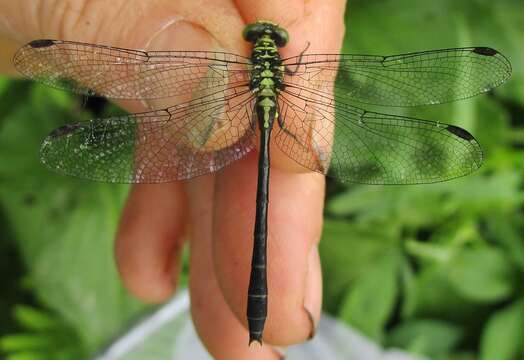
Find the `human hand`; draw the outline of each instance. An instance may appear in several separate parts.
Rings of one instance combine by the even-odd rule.
[[[277,356],[272,347],[247,346],[246,314],[247,294],[251,258],[257,176],[257,155],[252,153],[217,173],[182,182],[153,185],[134,185],[123,213],[115,248],[117,264],[126,287],[139,298],[151,302],[163,301],[173,293],[177,283],[182,245],[189,229],[190,257],[190,289],[193,319],[198,332],[209,351],[215,358],[240,359],[273,358]],[[240,37],[245,24],[262,19],[277,22],[290,33],[290,43],[280,51],[283,57],[297,55],[310,43],[308,53],[338,53],[343,34],[343,16],[345,2],[341,0],[277,1],[262,2],[217,0],[201,4],[190,0],[145,2],[116,0],[110,2],[26,0],[0,5],[0,30],[13,50],[29,40],[40,38],[55,38],[150,50],[221,50],[249,56],[249,45]],[[293,162],[278,154],[272,154],[268,246],[268,315],[263,340],[271,345],[287,345],[302,341],[310,337],[320,316],[321,294],[320,264],[317,246],[321,231],[324,188],[324,178],[319,174],[289,172],[290,168],[296,170]],[[130,103],[125,107],[132,112],[144,110],[139,103]]]

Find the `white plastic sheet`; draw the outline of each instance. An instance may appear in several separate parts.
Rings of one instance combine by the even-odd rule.
[[[97,360],[182,360],[186,359],[197,360],[212,360],[211,356],[207,353],[196,334],[189,313],[189,297],[187,291],[181,291],[175,298],[161,307],[155,312],[132,327],[93,358]],[[331,359],[358,360],[421,360],[423,359],[397,350],[384,350],[354,330],[324,313],[320,322],[316,336],[313,340],[290,347],[285,350],[286,359],[295,360]]]

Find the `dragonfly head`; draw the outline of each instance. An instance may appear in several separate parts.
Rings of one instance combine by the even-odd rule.
[[[286,45],[289,39],[289,36],[287,31],[276,24],[268,21],[258,21],[248,25],[244,28],[243,32],[243,36],[245,40],[255,44],[259,39],[264,37],[272,39],[275,43],[277,47],[282,47]]]

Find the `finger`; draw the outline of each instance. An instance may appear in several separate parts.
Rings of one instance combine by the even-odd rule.
[[[254,3],[248,0],[235,0],[241,15],[247,24],[260,20],[274,21],[289,32],[290,40],[279,52],[285,57],[299,55],[310,42],[307,53],[338,53],[344,36],[344,24],[345,0],[314,0],[306,1],[302,0],[284,1],[274,0]]]
[[[233,35],[223,31],[217,31],[225,24],[235,23],[238,19],[238,13],[230,0],[216,0],[207,2],[205,7],[191,0],[181,0],[174,2],[169,0],[149,1],[145,2],[121,0],[113,0],[110,7],[105,1],[69,0],[58,2],[51,0],[39,0],[36,8],[34,0],[22,0],[15,2],[1,2],[0,11],[5,16],[0,19],[0,35],[24,43],[30,40],[41,37],[105,43],[115,46],[144,46],[155,34],[160,33],[166,28],[174,24],[192,24],[206,30],[212,34],[217,34],[220,41],[233,47],[239,44],[231,39],[240,37],[240,34]]]
[[[268,315],[264,332],[264,341],[275,345],[287,345],[307,339],[313,331],[312,317],[318,320],[320,308],[320,269],[319,264],[310,253],[320,237],[322,221],[324,178],[317,174],[292,174],[271,168],[269,197],[268,236],[267,254],[268,262]],[[227,302],[239,320],[247,327],[246,310],[247,296],[253,240],[253,232],[255,216],[255,202],[257,182],[257,153],[252,153],[244,159],[236,162],[223,171],[217,174],[214,213],[214,233],[213,252],[217,279]],[[313,307],[306,311],[305,305]],[[306,300],[306,295],[312,298]]]
[[[149,302],[158,302],[164,300],[172,294],[176,286],[180,264],[180,258],[186,223],[186,198],[180,183],[149,185],[135,185],[131,191],[123,212],[115,244],[115,254],[117,266],[126,288],[137,297]]]
[[[270,0],[253,2],[249,0],[236,0],[234,1],[238,8],[240,13],[247,24],[260,20],[272,21],[285,27],[286,27],[303,18],[306,7],[304,0],[288,0],[284,1],[280,0]]]
[[[3,47],[4,51],[0,53],[0,64],[11,60],[15,49],[33,39],[43,38],[60,39],[102,44],[127,48],[145,49],[154,37],[163,38],[161,50],[174,50],[180,41],[187,47],[187,40],[191,39],[197,27],[206,36],[188,42],[193,46],[197,46],[199,50],[207,49],[210,41],[214,42],[213,47],[226,49],[241,54],[247,50],[247,45],[241,41],[241,32],[223,31],[238,23],[242,27],[241,20],[236,9],[230,0],[221,0],[207,1],[205,6],[192,0],[177,0],[139,1],[113,0],[110,4],[106,1],[68,0],[57,2],[53,0],[39,0],[35,7],[35,0],[22,0],[14,2],[0,2],[0,36],[11,45]],[[179,36],[191,26],[191,36]]]
[[[19,75],[14,68],[12,59],[17,49],[19,48],[20,44],[11,40],[12,39],[4,38],[0,37],[0,74],[3,74],[11,76],[15,76]]]
[[[216,280],[212,255],[212,236],[213,186],[213,176],[205,176],[187,183],[188,195],[190,202],[190,221],[192,225],[190,247],[190,280],[191,310],[194,324],[199,335],[208,350],[215,359],[277,359],[281,357],[271,346],[257,347],[247,347],[248,333],[231,311],[225,301]]]

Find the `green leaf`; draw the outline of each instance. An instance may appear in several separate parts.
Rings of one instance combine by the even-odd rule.
[[[417,304],[417,298],[416,277],[414,272],[410,265],[407,261],[403,261],[401,272],[401,287],[402,293],[401,314],[402,318],[408,318],[413,316],[416,310]]]
[[[472,301],[479,302],[490,302],[503,300],[512,294],[514,282],[513,271],[512,267],[508,260],[507,256],[500,250],[494,247],[483,247],[481,248],[465,248],[454,256],[449,265],[449,276],[450,282],[456,291]]]
[[[463,335],[462,330],[457,326],[450,323],[438,320],[426,319],[417,319],[403,323],[392,330],[388,337],[388,346],[392,346],[404,348],[414,353],[425,355],[432,358],[445,355],[457,346]]]
[[[0,352],[7,355],[7,358],[22,358],[35,356],[35,353],[43,359],[66,360],[84,358],[86,357],[85,349],[83,345],[75,332],[55,314],[49,313],[42,310],[18,305],[15,311],[15,315],[20,327],[28,331],[20,333],[11,334],[0,337]]]
[[[418,272],[414,282],[410,301],[412,305],[410,316],[436,317],[462,323],[473,324],[482,323],[484,314],[486,311],[482,306],[469,301],[459,294],[455,288],[450,284],[448,270],[445,266],[426,265]]]
[[[350,222],[344,221],[325,220],[319,249],[322,262],[323,290],[323,308],[333,314],[338,313],[340,304],[346,294],[346,289],[351,286],[360,277],[366,273],[368,267],[372,266],[377,258],[381,257],[393,247],[392,240],[397,236],[384,227],[378,229],[368,228],[363,229]]]
[[[1,98],[4,94],[4,93],[11,83],[11,81],[6,77],[0,76],[0,96]]]
[[[408,240],[405,244],[406,252],[410,255],[416,258],[422,259],[427,261],[431,261],[443,263],[448,261],[448,260],[452,255],[454,249],[450,246],[446,246],[434,243],[416,241],[414,240]]]
[[[37,333],[33,334],[15,334],[4,336],[0,339],[0,350],[6,352],[10,352],[22,350],[45,349],[50,347],[54,344],[55,340],[51,335],[38,334]]]
[[[475,136],[479,141],[486,156],[487,165],[490,166],[491,158],[492,153],[506,146],[510,145],[511,135],[513,130],[511,126],[510,117],[507,109],[500,102],[496,102],[493,98],[489,98],[485,96],[477,98],[474,116],[475,120],[475,126],[470,129],[474,132]],[[456,114],[457,118],[462,119],[461,114]]]
[[[522,342],[524,338],[524,298],[494,313],[487,323],[482,335],[481,344],[481,360],[490,360],[494,359],[501,360],[509,360],[516,359],[519,352],[522,352]]]
[[[460,214],[473,217],[489,211],[516,208],[524,202],[524,196],[519,189],[521,178],[521,171],[511,171],[500,171],[490,176],[483,176],[479,173],[464,178],[442,183],[425,185],[376,187],[362,186],[354,187],[334,197],[326,206],[328,213],[339,216],[357,216],[356,220],[362,224],[376,226],[375,222],[388,223],[399,223],[410,227],[425,226],[446,220],[452,217],[456,218]]]
[[[48,330],[56,328],[62,325],[56,318],[45,312],[35,308],[27,306],[21,305],[17,305],[14,310],[14,315],[18,323],[26,329],[31,330]]]
[[[381,339],[384,327],[392,312],[398,293],[397,285],[399,272],[400,259],[398,253],[392,251],[368,266],[367,271],[354,284],[350,290],[342,306],[340,316],[345,321],[358,329],[368,336],[377,341]]]
[[[14,111],[25,105],[27,105],[27,101],[31,87],[31,85],[26,81],[14,80],[3,77],[0,77],[2,81],[0,92],[0,113],[2,116],[0,119],[0,129],[3,124],[3,120],[4,120]]]
[[[49,356],[48,355],[38,351],[24,351],[22,352],[8,355],[5,360],[51,360]]]
[[[477,360],[478,358],[475,353],[471,351],[472,352],[455,352],[451,354],[447,354],[443,356],[437,358],[436,360]]]
[[[508,254],[508,257],[512,259],[519,267],[524,272],[524,242],[522,238],[522,233],[524,232],[522,219],[508,216],[508,214],[500,213],[494,213],[486,217],[485,221],[487,226],[487,232],[490,239],[503,247]]]

